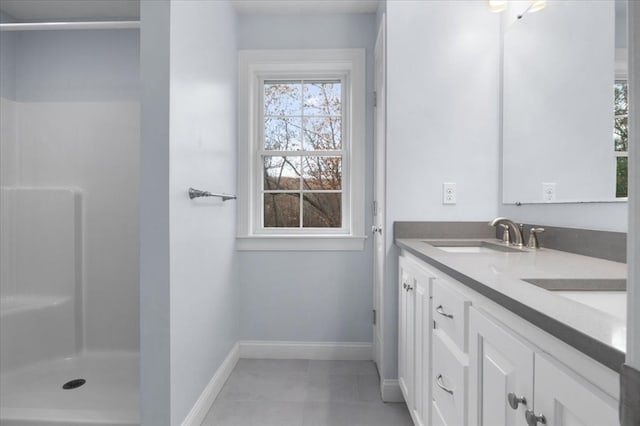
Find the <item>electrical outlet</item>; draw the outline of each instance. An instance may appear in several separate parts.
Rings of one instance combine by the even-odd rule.
[[[457,200],[456,191],[456,183],[443,183],[443,204],[456,204]]]
[[[556,183],[544,183],[542,184],[543,188],[543,201],[546,202],[552,202],[556,200]]]

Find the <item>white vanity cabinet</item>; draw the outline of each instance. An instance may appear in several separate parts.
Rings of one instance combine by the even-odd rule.
[[[463,426],[521,426],[543,424],[557,426],[613,426],[618,424],[618,375],[565,343],[549,335],[514,313],[492,301],[411,254],[404,252],[399,261],[400,269],[399,382],[415,425]]]
[[[469,422],[470,426],[519,425],[529,425],[542,424],[558,426],[576,426],[580,425],[605,426],[618,424],[617,401],[567,367],[563,365],[492,318],[473,307],[470,313],[470,387]]]
[[[399,332],[399,384],[415,425],[420,426],[429,425],[431,398],[430,379],[431,367],[430,358],[432,318],[431,313],[431,277],[421,266],[418,262],[407,258],[401,258],[399,263],[400,275],[399,298],[400,307]]]

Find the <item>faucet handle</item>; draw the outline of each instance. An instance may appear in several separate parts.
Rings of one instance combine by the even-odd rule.
[[[544,232],[546,230],[543,228],[531,228],[529,234],[527,245],[528,248],[536,249],[540,247],[539,244],[538,237],[537,239],[537,234]]]
[[[509,226],[505,224],[500,224],[500,225],[503,229],[503,235],[502,240],[505,244],[509,245],[510,243],[510,235]]]

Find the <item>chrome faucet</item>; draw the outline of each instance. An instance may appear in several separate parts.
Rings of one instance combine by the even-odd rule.
[[[502,225],[505,229],[504,236],[509,235],[509,229],[513,232],[514,238],[513,244],[519,247],[523,247],[523,236],[522,227],[518,225],[511,220],[504,217],[498,217],[491,221],[488,225],[495,227],[498,225]],[[503,241],[510,245],[510,239],[503,237]]]

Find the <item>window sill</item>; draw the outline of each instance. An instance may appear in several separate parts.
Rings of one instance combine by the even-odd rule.
[[[240,236],[236,238],[236,249],[239,251],[360,251],[364,250],[364,244],[367,238],[366,236],[327,235],[281,236],[264,235],[266,236]]]

